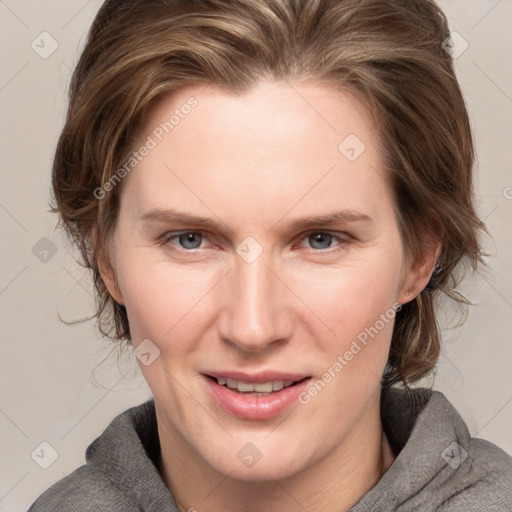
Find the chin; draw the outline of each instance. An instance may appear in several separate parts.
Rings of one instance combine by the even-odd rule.
[[[291,477],[305,469],[311,458],[304,450],[305,443],[297,439],[291,444],[289,435],[276,436],[274,443],[263,439],[259,442],[256,435],[235,438],[232,443],[220,450],[216,449],[214,453],[203,453],[204,460],[216,471],[237,480],[252,482],[274,481],[276,479],[285,479]],[[265,436],[270,435],[265,432]]]
[[[243,467],[243,464],[224,464],[220,467],[214,468],[219,472],[229,476],[229,478],[246,482],[263,482],[268,481],[283,480],[293,476],[298,473],[303,469],[298,461],[291,459],[282,459],[278,461],[270,461],[264,462],[262,458],[252,467]]]

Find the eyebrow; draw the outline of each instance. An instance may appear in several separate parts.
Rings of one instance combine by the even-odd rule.
[[[145,223],[148,222],[173,223],[188,225],[221,232],[228,231],[233,231],[221,220],[215,220],[211,218],[198,216],[184,212],[171,208],[162,209],[158,208],[154,208],[141,215],[140,220]],[[368,215],[358,211],[349,209],[325,213],[317,217],[309,216],[295,219],[286,225],[290,231],[296,231],[300,229],[316,228],[320,228],[337,224],[360,221],[371,222],[373,219]],[[283,216],[269,231],[283,221]]]

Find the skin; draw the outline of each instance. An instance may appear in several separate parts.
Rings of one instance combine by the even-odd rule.
[[[238,510],[253,512],[266,510],[301,511],[349,510],[379,479],[395,458],[382,429],[379,411],[380,383],[389,352],[393,324],[392,320],[306,405],[297,402],[277,417],[261,421],[241,420],[219,409],[205,388],[201,373],[208,369],[256,371],[270,369],[300,372],[318,379],[349,349],[353,340],[395,304],[409,302],[427,285],[439,247],[429,246],[415,262],[407,259],[400,236],[393,197],[378,151],[378,135],[372,128],[376,122],[356,98],[318,83],[262,83],[239,97],[209,86],[193,86],[155,101],[144,121],[138,148],[159,124],[193,96],[199,103],[137,166],[123,182],[120,209],[109,258],[101,261],[101,274],[112,296],[127,307],[134,347],[149,338],[161,352],[149,366],[138,363],[155,399],[162,454],[159,467],[181,510],[215,511]],[[297,218],[320,216],[338,210],[358,211],[371,220],[343,220],[316,229],[328,239],[324,247],[308,235],[316,231],[290,227]],[[141,220],[149,210],[171,208],[220,222],[220,229],[160,220]],[[356,134],[367,148],[355,161],[349,161],[337,147],[350,134]],[[264,252],[250,264],[237,254],[237,247],[248,235],[257,241]],[[253,467],[245,467],[236,454],[248,441],[254,444],[263,456]],[[196,231],[196,249],[176,237],[162,240],[165,233]]]

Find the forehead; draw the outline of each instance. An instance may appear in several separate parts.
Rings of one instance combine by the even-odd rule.
[[[351,92],[338,90],[332,85],[315,82],[303,82],[299,83],[263,81],[241,95],[210,85],[196,85],[161,95],[153,101],[142,122],[142,134],[152,134],[159,140],[172,132],[168,142],[172,143],[171,138],[177,140],[187,124],[194,126],[195,136],[203,141],[214,138],[221,143],[230,137],[242,142],[245,132],[251,136],[244,139],[250,145],[244,149],[255,148],[258,142],[269,143],[273,141],[285,143],[285,151],[300,141],[301,137],[309,138],[315,130],[319,136],[328,137],[325,145],[335,143],[342,136],[351,133],[371,144],[378,135],[374,132],[375,121],[369,109],[361,99]]]
[[[248,219],[271,210],[273,218],[291,207],[310,211],[321,201],[326,207],[360,209],[362,200],[369,208],[378,197],[389,193],[378,148],[378,138],[374,119],[364,104],[353,95],[318,83],[295,84],[279,82],[262,84],[241,95],[232,94],[212,86],[193,86],[158,98],[146,114],[136,148],[149,144],[151,148],[128,178],[128,183],[135,210],[150,209],[187,201],[188,205],[208,213],[207,205],[219,212],[234,203]]]

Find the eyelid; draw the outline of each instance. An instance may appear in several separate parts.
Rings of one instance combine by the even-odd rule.
[[[313,230],[302,233],[295,238],[300,242],[306,239],[313,234],[325,234],[337,239],[339,243],[326,249],[316,249],[309,247],[302,247],[308,249],[312,252],[318,254],[335,252],[339,246],[343,246],[349,243],[351,238],[349,234],[345,232],[342,233],[319,229]],[[178,238],[181,235],[191,233],[201,235],[204,239],[208,239],[212,243],[207,233],[200,230],[189,229],[189,230],[168,231],[159,238],[159,243],[162,245],[166,245],[174,239]],[[187,249],[174,245],[173,246],[174,249],[185,253],[194,253],[203,250],[209,249],[211,247],[200,247],[192,249]],[[346,239],[342,238],[345,234]]]
[[[178,238],[180,235],[192,233],[197,235],[201,235],[205,239],[209,239],[207,235],[203,231],[197,230],[179,230],[177,231],[169,231],[164,233],[159,239],[159,243],[162,245],[166,245],[170,243],[174,239]],[[199,247],[200,248],[190,249],[180,248],[176,246],[178,250],[189,253],[195,252],[201,249],[206,249]]]
[[[336,239],[340,242],[332,247],[325,249],[320,249],[308,248],[312,251],[316,253],[323,253],[332,252],[336,250],[335,248],[342,245],[349,243],[351,238],[349,234],[345,232],[341,233],[339,232],[335,232],[323,229],[318,229],[314,230],[310,230],[298,236],[299,242],[307,238],[313,234],[324,234],[329,235]],[[342,236],[345,235],[345,238]]]

